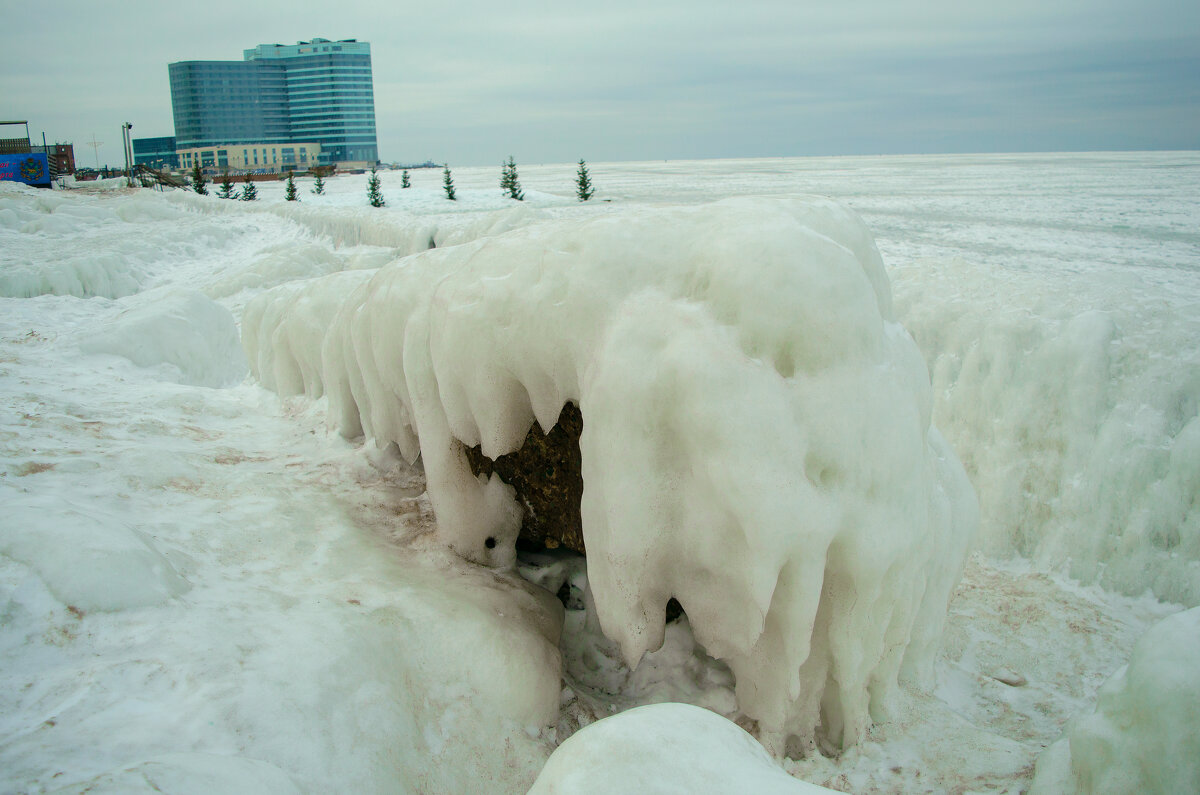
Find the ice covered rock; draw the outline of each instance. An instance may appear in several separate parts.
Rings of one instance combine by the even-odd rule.
[[[708,710],[686,704],[664,703],[636,708],[598,721],[575,733],[553,752],[531,790],[529,795],[585,795],[589,793],[760,793],[764,795],[814,795],[833,791],[790,777],[752,737],[734,723]]]
[[[1137,643],[1127,666],[1116,673],[1099,691],[1095,711],[1071,722],[1061,739],[1047,749],[1039,760],[1031,793],[1169,793],[1200,792],[1200,733],[1195,724],[1200,711],[1200,607],[1168,617],[1150,629]]]
[[[581,409],[582,529],[588,552],[588,573],[600,623],[631,665],[663,643],[665,608],[672,596],[683,605],[699,642],[736,672],[739,708],[758,722],[761,737],[776,751],[790,734],[811,747],[819,732],[832,744],[854,744],[884,707],[900,676],[927,676],[950,596],[978,518],[973,492],[953,452],[932,425],[929,377],[914,342],[893,318],[889,283],[871,236],[855,215],[828,199],[732,199],[710,205],[613,211],[587,220],[537,223],[504,234],[401,258],[366,281],[332,277],[262,294],[247,305],[244,344],[256,376],[278,388],[329,396],[330,417],[348,437],[363,433],[382,444],[394,442],[410,461],[421,455],[441,539],[468,560],[510,566],[523,510],[501,478],[474,475],[465,451],[475,445],[491,460],[518,450],[534,422],[551,429],[568,402]]]

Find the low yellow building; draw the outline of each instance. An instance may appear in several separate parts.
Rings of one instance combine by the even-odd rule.
[[[180,168],[190,171],[198,159],[203,171],[214,174],[220,174],[225,172],[280,173],[290,170],[303,171],[318,165],[321,146],[315,142],[281,142],[277,143],[231,144],[212,147],[200,147],[177,150]]]

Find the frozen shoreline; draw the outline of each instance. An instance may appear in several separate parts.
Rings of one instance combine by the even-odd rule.
[[[66,297],[3,299],[3,484],[8,515],[1,569],[5,706],[1,723],[6,790],[66,787],[171,751],[241,756],[269,765],[302,789],[386,789],[399,778],[415,789],[448,789],[509,769],[496,785],[518,792],[533,779],[555,739],[496,718],[512,708],[486,681],[530,675],[524,650],[478,681],[479,657],[463,640],[497,629],[530,633],[522,649],[554,647],[535,619],[539,597],[520,584],[475,573],[423,541],[431,520],[418,477],[396,460],[325,434],[322,405],[275,398],[251,383],[218,390],[179,384],[180,362],[138,368],[122,357],[80,352],[123,309],[152,306],[170,284],[202,290],[236,316],[255,291],[290,278],[382,263],[397,243],[337,246],[284,205],[268,183],[261,206],[201,212],[195,199],[49,196],[56,212],[30,209],[30,198],[0,192],[0,239],[9,255],[45,263],[112,255],[143,291],[83,301]],[[1197,259],[1176,199],[1198,180],[1196,155],[1066,157],[1048,184],[1065,186],[1070,168],[1086,175],[1099,159],[1147,167],[1187,160],[1174,183],[1135,169],[1082,192],[1083,216],[1070,222],[1020,210],[1033,187],[1003,203],[985,201],[990,162],[869,159],[874,173],[839,175],[845,163],[801,163],[788,174],[741,178],[730,192],[773,192],[808,171],[803,191],[855,184],[864,194],[840,197],[864,215],[880,242],[902,318],[934,365],[935,414],[981,488],[1029,481],[1033,498],[990,520],[1049,531],[1033,540],[994,528],[955,597],[938,667],[937,698],[916,702],[905,720],[875,727],[862,747],[836,760],[819,757],[788,765],[803,779],[860,791],[902,791],[921,786],[1003,787],[1026,781],[1036,754],[1124,660],[1145,627],[1178,608],[1071,584],[1056,574],[1077,541],[1086,493],[1044,492],[1048,464],[1067,486],[1077,472],[1115,478],[1099,464],[1141,456],[1160,503],[1192,475],[1153,453],[1156,438],[1180,439],[1195,410]],[[1108,357],[1082,375],[1115,383],[1099,407],[1072,402],[1065,458],[1014,475],[1013,464],[1039,460],[1009,448],[970,447],[981,423],[963,407],[983,403],[1005,380],[964,381],[937,370],[937,354],[959,358],[979,330],[1016,332],[1024,358],[1003,374],[1010,384],[1031,361],[1049,373],[1076,350]],[[693,201],[727,177],[719,163],[698,188],[683,181],[693,164],[627,170],[621,164],[592,167],[597,186],[618,201]],[[383,175],[391,212],[416,214],[443,235],[470,234],[479,211],[505,210],[490,169],[455,172],[467,205],[450,214],[431,188],[407,206]],[[159,585],[127,595],[128,609],[113,612],[74,605],[94,594],[79,577],[54,578],[86,566],[69,555],[85,537],[103,537],[124,581]],[[545,194],[550,176],[534,167],[521,172],[531,201],[505,224],[604,211]],[[1018,403],[1001,391],[990,414],[1028,438]],[[1120,502],[1109,511],[1123,527],[1141,520],[1152,537],[1157,519],[1136,503]],[[350,177],[333,180],[329,206],[350,208],[366,196]],[[1096,310],[1113,315],[1119,336],[1102,324],[1062,337],[1071,319]],[[1186,564],[1173,575],[1150,559],[1144,565],[1171,576],[1158,587],[1191,602]],[[1175,558],[1195,545],[1195,514],[1183,514]],[[158,553],[187,584],[182,587],[144,554],[130,570],[130,548]],[[45,533],[45,548],[12,547],[18,528]],[[231,765],[229,774],[279,782],[267,767]],[[1110,216],[1130,223],[1077,249]],[[953,180],[958,196],[929,190],[941,166]],[[1018,184],[1021,168],[991,172],[1001,188]],[[1160,401],[1161,420],[1121,411]],[[1033,379],[1029,399],[1050,400],[1045,380]],[[1018,688],[998,681],[1006,670],[1028,680]],[[1137,591],[1131,574],[1116,574],[1116,586]],[[1033,557],[1033,565],[1008,561],[1014,549]],[[408,737],[416,751],[396,751],[397,737]],[[664,693],[652,676],[640,692]],[[665,682],[685,659],[662,666]],[[303,192],[306,214],[321,201]]]

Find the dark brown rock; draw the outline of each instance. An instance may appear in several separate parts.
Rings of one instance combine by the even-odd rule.
[[[483,455],[479,446],[469,448],[466,452],[473,474],[498,474],[503,481],[513,487],[525,512],[518,542],[530,546],[552,548],[563,547],[585,554],[580,508],[583,490],[579,441],[583,426],[582,414],[574,403],[567,403],[563,408],[557,422],[547,435],[535,420],[520,450],[493,460]]]

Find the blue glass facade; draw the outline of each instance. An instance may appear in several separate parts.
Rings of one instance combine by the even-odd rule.
[[[244,52],[244,61],[191,61],[169,64],[169,72],[178,149],[287,141],[319,142],[322,163],[378,160],[369,43],[350,40],[336,42],[321,39],[290,45],[262,45]]]
[[[157,169],[178,167],[178,159],[176,155],[176,140],[174,136],[162,136],[147,138],[136,138],[132,139],[133,152],[135,164],[150,166]]]

